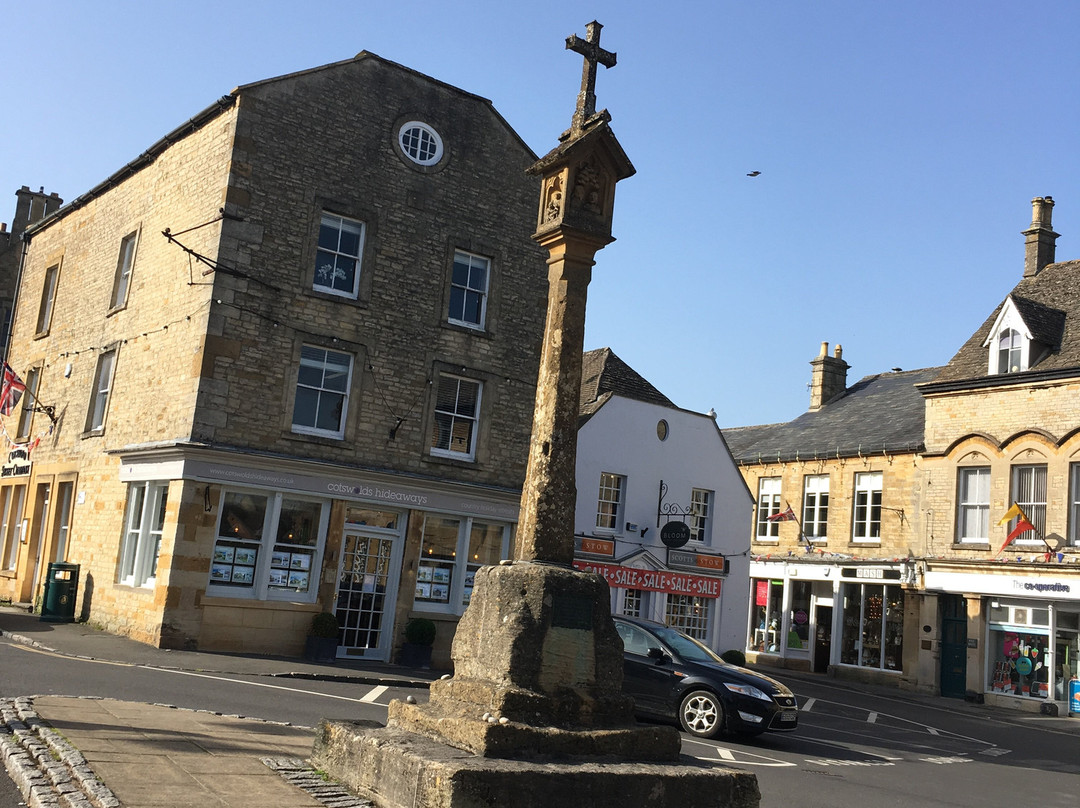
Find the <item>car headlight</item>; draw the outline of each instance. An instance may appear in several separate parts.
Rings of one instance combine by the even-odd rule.
[[[725,687],[731,691],[747,696],[765,701],[772,701],[771,697],[759,689],[750,685],[733,683],[725,683]]]

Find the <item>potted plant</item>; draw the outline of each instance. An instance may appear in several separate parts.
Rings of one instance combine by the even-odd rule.
[[[399,655],[399,664],[410,667],[427,669],[431,667],[432,648],[436,634],[436,623],[428,618],[413,618],[405,625],[405,642],[402,646]]]
[[[340,628],[338,620],[335,614],[331,612],[322,612],[313,616],[309,633],[306,639],[304,659],[316,662],[328,662],[333,664],[336,660]]]

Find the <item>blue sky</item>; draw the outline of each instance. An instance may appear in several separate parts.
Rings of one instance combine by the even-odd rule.
[[[179,4],[59,0],[45,4],[8,5],[0,60],[6,93],[0,128],[0,221],[10,221],[19,186],[43,187],[69,200],[88,190],[168,132],[238,85],[351,57],[364,49],[488,98],[538,155],[548,152],[570,121],[580,80],[581,57],[564,50],[564,38],[595,18],[604,24],[602,46],[619,54],[617,67],[599,72],[596,96],[638,173],[617,189],[613,244],[599,253],[590,291],[585,348],[609,347],[683,408],[717,411],[721,427],[791,420],[807,409],[810,362],[824,341],[843,344],[851,381],[895,367],[909,369],[944,364],[1022,276],[1023,238],[1034,196],[1054,195],[1059,260],[1080,256],[1080,2],[1053,0],[1032,4],[1001,0],[914,0],[890,4],[858,0],[726,0],[484,2],[187,2]]]

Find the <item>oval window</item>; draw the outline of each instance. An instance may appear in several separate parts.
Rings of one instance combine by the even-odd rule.
[[[668,424],[666,420],[662,419],[657,422],[657,436],[660,441],[664,441],[668,436]]]
[[[403,153],[412,161],[423,166],[432,166],[439,162],[443,155],[443,144],[440,136],[433,128],[419,121],[411,121],[404,124],[399,130],[398,141]]]

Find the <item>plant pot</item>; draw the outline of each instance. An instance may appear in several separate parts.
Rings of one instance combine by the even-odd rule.
[[[430,669],[431,665],[432,645],[422,645],[414,643],[405,642],[401,647],[398,657],[398,663],[403,666],[424,669]]]
[[[335,663],[337,657],[338,641],[337,637],[319,637],[310,635],[306,637],[304,658],[309,661],[325,663]]]

